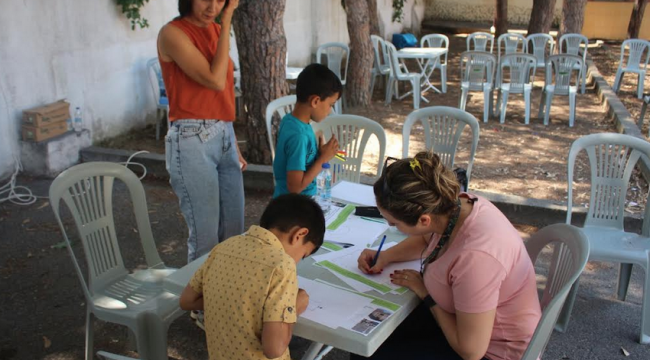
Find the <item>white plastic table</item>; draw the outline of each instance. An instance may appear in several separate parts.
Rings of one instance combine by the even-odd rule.
[[[416,59],[420,69],[421,77],[425,80],[422,83],[422,94],[430,89],[440,93],[442,92],[430,82],[430,77],[440,60],[440,57],[448,52],[447,48],[435,47],[426,47],[424,48],[404,48],[396,52],[397,57],[400,59]],[[427,102],[429,101],[423,98]],[[405,68],[406,64],[404,64]]]
[[[294,335],[313,341],[309,348],[303,356],[301,360],[314,360],[319,354],[323,355],[331,349],[329,346],[360,355],[370,357],[378,348],[392,333],[397,327],[418,305],[420,301],[414,293],[410,291],[400,295],[396,294],[382,294],[373,290],[369,294],[402,306],[393,315],[383,322],[372,332],[366,336],[343,328],[333,329],[306,319],[299,317],[297,323],[292,330]],[[209,254],[206,254],[173,273],[164,280],[163,287],[168,291],[174,294],[180,295],[194,273],[207,258]],[[307,258],[298,264],[298,275],[312,280],[319,279],[346,288],[351,288],[327,270],[317,266],[313,266],[314,260],[311,258]],[[388,229],[386,232],[387,242],[402,241],[406,236],[393,229]],[[374,245],[379,245],[379,239]],[[319,252],[325,252],[322,248]]]

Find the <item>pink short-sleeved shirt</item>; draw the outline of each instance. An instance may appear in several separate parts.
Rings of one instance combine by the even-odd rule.
[[[438,259],[426,267],[424,279],[427,290],[442,309],[450,313],[458,311],[469,313],[479,313],[496,309],[495,322],[486,356],[490,360],[519,360],[525,351],[539,321],[541,313],[537,292],[534,268],[519,234],[509,221],[494,205],[484,198],[473,195],[462,194],[476,200],[472,211],[466,219],[447,251]],[[441,237],[435,234],[426,252],[430,253]]]

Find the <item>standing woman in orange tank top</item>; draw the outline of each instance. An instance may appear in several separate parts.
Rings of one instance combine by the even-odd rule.
[[[233,128],[235,116],[234,80],[233,63],[229,57],[229,44],[232,16],[240,0],[178,0],[180,15],[162,28],[158,37],[158,54],[169,102],[170,129],[166,137],[166,162],[172,187],[179,199],[181,210],[189,229],[188,248],[188,263],[209,252],[219,241],[244,232],[244,193],[242,172],[247,165],[239,150]],[[221,14],[221,26],[213,20]]]

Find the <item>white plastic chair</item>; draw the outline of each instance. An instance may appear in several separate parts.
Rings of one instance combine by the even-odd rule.
[[[166,267],[160,258],[152,235],[144,190],[137,176],[123,165],[106,162],[91,162],[74,166],[61,173],[51,184],[49,192],[50,203],[64,238],[82,287],[86,304],[86,360],[93,359],[93,318],[126,326],[135,334],[139,356],[143,359],[167,359],[167,331],[170,323],[184,313],[178,305],[179,297],[163,290],[162,283],[164,278],[175,271]],[[112,202],[112,190],[115,179],[121,180],[129,190],[134,210],[138,233],[145,257],[147,269],[130,272],[125,268],[116,236]],[[72,213],[82,245],[88,272],[87,279],[83,274],[59,213],[61,199]]]
[[[275,136],[277,132],[277,126],[273,126],[273,116],[277,113],[280,121],[287,114],[292,112],[295,106],[297,99],[296,95],[289,95],[274,100],[266,106],[266,111],[265,120],[271,155],[271,161],[273,162],[275,155],[275,147],[276,145]]]
[[[341,162],[335,158],[330,161],[334,165],[332,172],[336,178],[336,182],[343,180],[356,183],[360,183],[361,170],[365,149],[369,139],[374,135],[378,139],[379,147],[377,172],[373,179],[373,183],[380,176],[382,169],[386,146],[386,135],[382,126],[375,121],[364,117],[353,115],[332,115],[318,123],[312,121],[311,126],[315,133],[321,131],[327,141],[334,134],[338,141],[340,150],[346,151],[346,162]]]
[[[474,32],[467,37],[466,41],[467,47],[467,51],[477,51],[493,53],[494,41],[494,35],[489,33],[481,32]],[[489,52],[488,49],[488,43],[489,45]]]
[[[616,75],[614,85],[614,89],[617,94],[619,92],[623,76],[625,72],[636,73],[638,77],[637,90],[637,96],[639,99],[643,99],[644,86],[646,71],[648,63],[650,59],[650,42],[642,39],[626,39],[621,46],[621,55],[618,69]],[[625,58],[626,50],[628,54],[627,59]],[[645,52],[645,60],[642,59]]]
[[[536,360],[541,358],[552,333],[560,312],[564,312],[565,302],[573,284],[577,281],[587,262],[590,249],[589,242],[579,228],[565,224],[555,224],[544,227],[534,234],[526,243],[526,248],[533,265],[542,251],[548,246],[552,246],[553,255],[548,267],[547,280],[540,295],[540,303],[542,311],[542,315],[529,344],[521,360]]]
[[[650,206],[645,207],[643,225],[641,235],[624,231],[625,203],[628,186],[633,169],[641,157],[650,158],[650,142],[627,135],[612,133],[600,133],[584,136],[573,142],[568,156],[568,199],[566,224],[570,224],[572,219],[574,169],[577,155],[584,149],[588,155],[591,172],[591,190],[588,212],[582,230],[589,240],[591,248],[589,260],[620,263],[617,295],[619,300],[625,300],[633,265],[639,265],[645,273],[641,320],[640,343],[645,344],[650,343]],[[577,285],[567,299],[567,303],[573,303],[577,290]],[[569,318],[567,314],[557,322],[566,328]]]
[[[642,127],[648,105],[650,102],[650,95],[646,95],[643,99],[643,103],[640,114],[639,119],[637,124],[639,129],[643,128]],[[650,127],[649,125],[648,135],[650,138]]]
[[[581,77],[580,81],[581,87],[581,93],[584,94],[586,90],[586,77],[587,73],[586,64],[586,59],[589,41],[588,38],[580,34],[565,34],[560,37],[558,54],[568,54],[582,57]]]
[[[497,81],[496,86],[499,87],[500,83],[501,75],[500,75],[502,59],[505,55],[519,53],[527,53],[527,44],[526,39],[523,35],[515,33],[506,33],[501,35],[497,39],[497,64],[499,64],[497,68]]]
[[[494,76],[496,65],[496,57],[490,53],[484,52],[468,51],[462,53],[460,62],[461,72],[461,88],[460,109],[465,110],[467,102],[468,93],[471,91],[482,91],[484,96],[484,108],[483,121],[487,122],[492,112]]]
[[[500,107],[500,123],[504,123],[505,119],[508,99],[509,94],[523,94],[525,101],[525,124],[529,124],[531,103],[530,97],[532,88],[531,79],[531,75],[533,79],[536,72],[536,65],[537,61],[535,57],[531,55],[522,53],[520,54],[510,54],[506,55],[501,59],[498,82],[499,86],[499,92],[497,98],[497,107]],[[505,74],[508,74],[508,82],[504,81]]]
[[[405,158],[409,157],[409,149],[410,135],[413,127],[417,122],[421,122],[424,129],[424,137],[426,150],[430,150],[439,155],[444,165],[449,169],[453,169],[458,143],[461,136],[466,126],[469,126],[472,136],[472,140],[469,159],[466,171],[469,184],[474,160],[479,138],[479,125],[478,121],[474,116],[467,112],[456,108],[444,106],[434,106],[413,111],[408,116],[404,124],[402,137],[403,145],[402,157]]]
[[[384,39],[376,35],[371,35],[371,40],[373,45],[374,57],[374,62],[372,71],[371,88],[371,95],[372,95],[376,81],[376,77],[385,77],[386,79],[385,85],[387,84],[388,78],[390,75],[391,69]],[[386,92],[388,92],[388,88],[386,87]]]
[[[320,45],[317,49],[316,58],[316,63],[323,63],[322,56],[326,57],[326,63],[329,69],[333,71],[339,78],[343,86],[345,87],[347,77],[347,73],[350,56],[350,50],[348,45],[340,42],[331,42]],[[342,112],[342,108],[343,94],[341,94],[341,99],[335,103],[335,112],[341,114]],[[343,62],[344,60],[344,69],[342,69]]]
[[[554,55],[549,57],[545,74],[545,84],[542,92],[538,117],[544,116],[544,125],[548,125],[552,100],[554,95],[568,95],[570,108],[569,122],[569,126],[573,128],[575,117],[576,100],[577,88],[582,76],[583,66],[583,62],[582,58],[572,55],[563,54],[561,55]],[[572,74],[577,71],[574,84]],[[543,100],[546,93],[546,101]]]
[[[288,66],[289,62],[289,57],[288,50],[287,50],[285,58],[285,79],[288,80],[297,80],[298,77],[304,68],[300,67],[292,67]],[[295,86],[291,87],[295,89]]]
[[[157,105],[156,124],[156,140],[159,140],[160,136],[160,129],[161,121],[166,121],[168,129],[170,125],[168,116],[169,112],[169,102],[166,93],[160,65],[158,58],[156,57],[147,61],[147,72]]]
[[[449,49],[449,40],[447,36],[442,34],[429,34],[421,38],[421,47],[427,47],[442,48]],[[435,70],[436,69],[440,70],[441,78],[441,82],[442,92],[445,93],[447,92],[447,61],[448,51],[444,55],[444,59],[442,58],[436,64]]]
[[[385,99],[386,105],[390,103],[393,97],[393,91],[397,92],[397,81],[410,81],[413,90],[396,97],[400,100],[413,93],[413,103],[414,109],[419,109],[421,96],[421,73],[415,73],[405,72],[401,66],[396,54],[397,50],[393,44],[386,42],[386,46],[389,57],[391,69],[387,87],[386,100]]]
[[[553,55],[555,44],[553,37],[551,35],[542,33],[537,33],[535,34],[531,34],[526,37],[527,48],[528,52],[533,54],[537,60],[536,64],[537,68],[546,69],[547,59],[549,56]]]

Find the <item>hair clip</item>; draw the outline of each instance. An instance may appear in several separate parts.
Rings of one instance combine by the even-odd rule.
[[[416,158],[412,158],[414,159],[410,160],[410,166],[413,172],[416,168],[420,168],[420,170],[422,170],[421,166],[419,162]]]

